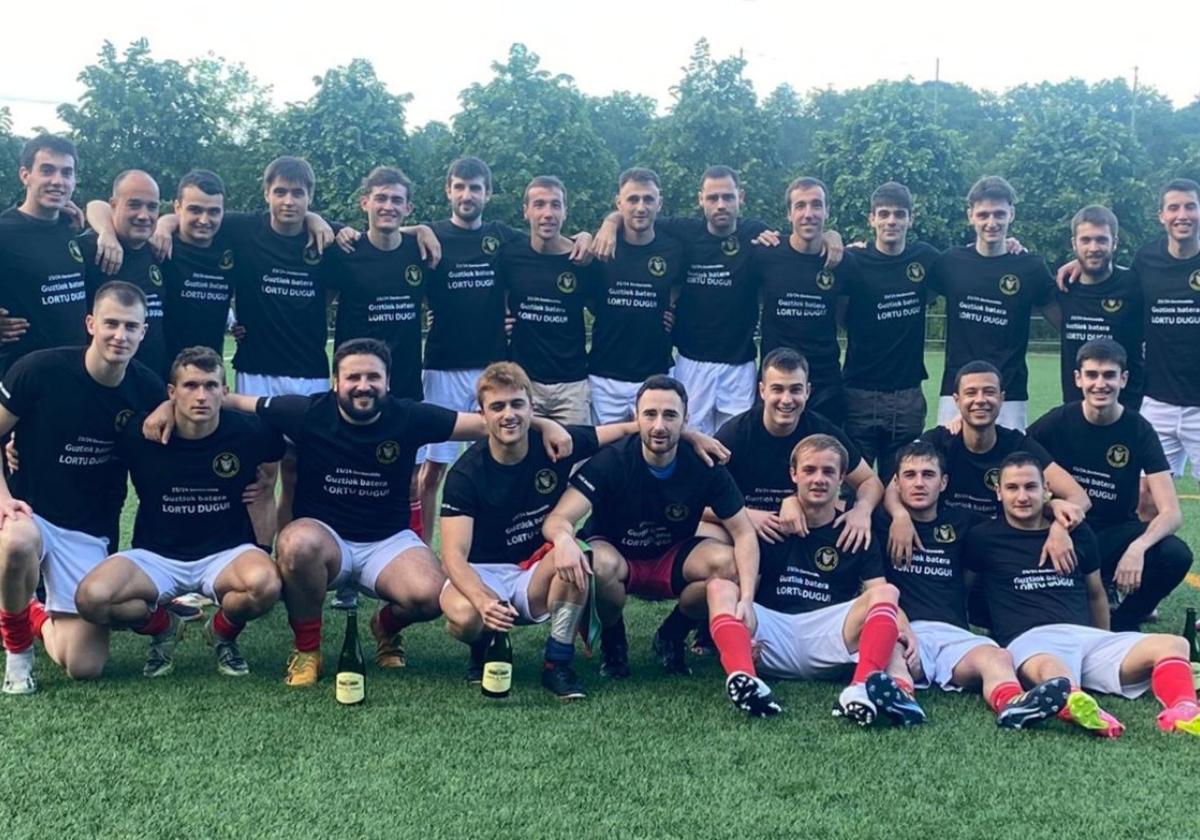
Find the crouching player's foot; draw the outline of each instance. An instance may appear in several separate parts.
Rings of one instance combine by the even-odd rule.
[[[623,620],[619,620],[611,626],[603,628],[601,632],[601,648],[603,660],[600,670],[601,676],[612,679],[627,679],[631,674],[628,655],[628,644]]]
[[[914,698],[911,687],[906,686],[886,672],[878,671],[868,676],[865,684],[868,696],[877,709],[881,712],[895,725],[912,726],[926,723],[927,715]]]
[[[729,675],[726,681],[726,691],[735,707],[754,717],[771,717],[779,714],[783,711],[767,684],[755,676],[739,671]]]
[[[481,685],[484,667],[484,659],[489,636],[485,634],[470,644],[470,652],[466,672],[466,679],[469,685]]]
[[[249,675],[250,670],[237,644],[237,637],[243,626],[230,621],[219,609],[204,625],[203,633],[206,643],[213,648],[216,662],[216,668],[219,674],[230,677],[241,677]]]
[[[16,653],[10,651],[6,653],[6,664],[2,688],[3,694],[16,695],[25,695],[35,693],[37,686],[33,675],[34,655],[34,650],[32,645],[23,651]]]
[[[34,659],[34,638],[40,637],[40,630],[46,619],[46,613],[41,603],[32,599],[26,608],[18,613],[10,613],[0,609],[0,630],[6,653],[5,672],[1,690],[3,694],[24,695],[35,693],[37,686],[33,675]]]
[[[1056,715],[1065,708],[1070,691],[1070,680],[1065,677],[1056,677],[1037,684],[1027,691],[1018,693],[1004,700],[997,710],[997,725],[1007,729],[1020,730]],[[1012,682],[1013,690],[1016,690],[1016,684]]]
[[[570,663],[554,663],[546,662],[543,670],[541,680],[543,687],[552,693],[556,699],[566,702],[586,698],[586,693],[579,678]]]
[[[391,669],[406,667],[406,653],[400,628],[403,626],[390,607],[386,604],[371,617],[370,630],[376,642],[376,663],[380,668]]]
[[[294,649],[288,661],[285,682],[289,687],[309,687],[315,685],[322,675],[323,667],[321,654],[319,650],[311,651],[302,651]]]
[[[178,643],[182,637],[185,624],[179,617],[160,606],[151,616],[146,627],[134,631],[151,637],[143,674],[146,678],[157,678],[170,674],[174,668],[174,656]]]
[[[1096,699],[1082,690],[1074,689],[1068,696],[1066,706],[1058,715],[1061,719],[1074,724],[1099,737],[1116,739],[1122,735],[1125,727],[1115,717],[1101,709]]]

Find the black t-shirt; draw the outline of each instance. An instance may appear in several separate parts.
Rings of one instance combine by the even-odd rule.
[[[755,598],[756,603],[774,611],[791,614],[800,614],[847,602],[859,595],[863,581],[885,577],[883,557],[877,541],[872,541],[869,547],[850,552],[838,548],[836,544],[842,528],[830,523],[810,530],[806,537],[790,536],[781,542],[773,544],[760,543],[760,579]]]
[[[96,263],[97,234],[89,229],[76,239],[84,258],[87,304],[90,311],[97,290],[106,283],[112,281],[124,281],[138,287],[146,297],[147,309],[147,329],[135,357],[166,381],[172,359],[168,359],[167,341],[164,326],[164,275],[155,255],[148,244],[136,249],[125,247],[121,268],[113,275],[104,274]]]
[[[1068,575],[1061,575],[1048,563],[1039,567],[1041,551],[1047,537],[1047,530],[1028,531],[1015,529],[1002,518],[981,523],[968,532],[964,549],[965,568],[981,575],[983,590],[990,610],[992,635],[1000,645],[1006,645],[1019,635],[1035,627],[1059,623],[1092,626],[1085,576],[1099,569],[1098,551],[1095,537],[1087,525],[1080,525],[1072,534],[1077,560],[1076,568]]]
[[[223,231],[218,231],[211,244],[204,248],[189,244],[176,235],[173,240],[171,258],[162,264],[164,319],[169,359],[173,360],[180,350],[194,346],[206,346],[223,355],[228,313],[234,292],[235,254],[228,237]]]
[[[1101,338],[1112,339],[1122,345],[1128,356],[1129,383],[1120,396],[1121,403],[1135,405],[1140,403],[1144,380],[1143,347],[1144,334],[1142,288],[1136,273],[1129,269],[1114,266],[1112,276],[1097,284],[1073,283],[1066,292],[1055,291],[1062,316],[1062,323],[1060,344],[1062,392],[1064,403],[1080,400],[1081,393],[1074,380],[1076,353],[1086,342]]]
[[[1152,426],[1138,413],[1127,408],[1115,423],[1106,426],[1094,425],[1085,419],[1081,402],[1077,401],[1052,409],[1028,428],[1028,435],[1042,445],[1059,465],[1068,470],[1093,501],[1086,520],[1096,530],[1137,518],[1140,475],[1166,472],[1170,469],[1160,441]]]
[[[1145,325],[1145,395],[1156,400],[1179,406],[1200,406],[1200,309],[1200,254],[1187,259],[1177,259],[1170,255],[1165,238],[1141,247],[1132,266],[1140,278],[1144,299]]]
[[[1020,451],[1028,452],[1040,460],[1043,468],[1054,462],[1053,457],[1037,442],[1018,430],[996,426],[996,444],[986,453],[972,453],[964,444],[962,434],[951,435],[944,427],[939,426],[923,433],[921,439],[937,446],[946,457],[947,465],[948,486],[941,496],[942,506],[968,510],[987,518],[994,518],[1000,514],[1000,505],[996,493],[999,477],[999,466],[1008,455]]]
[[[555,255],[536,253],[526,239],[519,242],[511,242],[503,249],[497,263],[498,272],[507,295],[507,306],[515,320],[511,336],[510,357],[524,369],[532,381],[545,384],[580,381],[587,378],[587,359],[584,308],[594,292],[595,274],[591,266],[584,267],[573,264],[567,254]]]
[[[522,238],[523,234],[499,222],[486,222],[477,230],[467,230],[445,220],[431,225],[442,247],[442,257],[435,269],[426,271],[426,291],[434,319],[425,345],[425,368],[437,370],[479,369],[507,357],[504,327],[505,304],[504,291],[496,276],[496,260],[506,243]]]
[[[1032,310],[1052,302],[1054,282],[1043,260],[1031,254],[1006,254],[985,258],[971,245],[949,249],[932,266],[929,280],[932,289],[946,298],[946,360],[940,394],[953,395],[955,377],[960,367],[974,360],[989,361],[999,368],[1007,399],[1015,401],[1028,400],[1026,358]]]
[[[442,517],[468,516],[473,518],[472,544],[467,558],[470,563],[521,563],[543,544],[542,529],[543,522],[567,488],[573,465],[592,456],[599,449],[595,429],[587,426],[568,426],[567,430],[574,442],[571,457],[553,463],[545,453],[542,435],[533,429],[529,433],[529,448],[526,457],[518,464],[500,464],[492,458],[486,438],[473,444],[448,472],[442,495]]]
[[[963,547],[968,530],[983,519],[965,510],[939,505],[938,516],[931,522],[913,521],[914,528],[925,548],[921,551],[914,549],[911,564],[899,569],[885,559],[887,580],[900,589],[900,607],[911,621],[921,620],[943,622],[964,628],[968,627],[964,574]],[[875,511],[873,525],[877,544],[886,547],[891,518],[880,508]]]
[[[5,376],[0,391],[0,403],[19,419],[15,432],[22,464],[9,481],[13,496],[27,502],[35,512],[59,527],[108,538],[112,547],[116,546],[119,514],[126,495],[126,464],[113,454],[118,434],[136,413],[152,410],[167,397],[164,385],[155,374],[135,360],[130,363],[121,384],[110,388],[95,381],[84,367],[84,347],[39,350],[17,361]]]
[[[809,378],[815,391],[841,384],[840,347],[837,338],[837,296],[844,294],[846,278],[854,273],[855,260],[849,251],[835,271],[825,269],[825,256],[800,253],[786,239],[776,247],[754,246],[750,250],[752,275],[761,295],[761,353],[763,357],[778,347],[790,347],[804,355],[809,365]]]
[[[589,372],[597,376],[628,382],[641,382],[652,375],[668,372],[672,363],[671,336],[663,325],[663,315],[670,305],[671,290],[682,283],[684,266],[683,247],[676,239],[658,232],[648,245],[633,245],[622,240],[612,260],[596,265],[597,285],[593,304],[595,317],[589,359]]]
[[[605,538],[628,560],[644,560],[658,557],[671,547],[695,534],[705,507],[711,507],[719,518],[726,519],[744,508],[743,499],[728,471],[722,466],[707,467],[688,444],[678,447],[673,473],[667,478],[655,478],[644,459],[640,437],[634,435],[603,448],[570,479],[570,483],[587,497],[594,508],[585,530],[586,537]]]
[[[931,293],[927,279],[939,252],[925,242],[911,242],[900,255],[887,255],[877,250],[873,243],[864,249],[852,251],[857,269],[847,277],[842,289],[848,300],[846,315],[847,346],[843,377],[846,386],[865,390],[892,391],[917,387],[928,376],[924,364],[925,310]]]
[[[252,214],[230,213],[224,217],[221,229],[229,235],[235,255],[236,307],[238,321],[247,331],[239,344],[232,364],[240,372],[261,375],[316,379],[328,377],[329,367],[326,346],[328,332],[327,303],[329,252],[323,255],[307,244],[307,231],[288,237],[273,231],[268,213]]]
[[[0,376],[18,359],[35,350],[87,343],[85,317],[87,313],[84,258],[64,216],[56,221],[46,221],[33,218],[12,207],[0,213],[0,307],[9,311],[9,317],[27,319],[30,324],[28,331],[15,342],[0,344]]]
[[[750,509],[777,512],[784,499],[795,494],[795,485],[790,476],[790,457],[793,449],[800,440],[812,434],[826,434],[837,438],[848,451],[850,472],[862,461],[861,449],[840,428],[817,412],[806,410],[802,413],[794,431],[785,437],[777,437],[770,434],[763,423],[763,405],[758,405],[728,420],[717,433],[716,438],[729,449],[731,454],[727,467]]]
[[[681,354],[695,361],[741,364],[755,359],[756,352],[753,339],[759,315],[758,294],[749,266],[752,240],[767,228],[759,221],[741,221],[733,234],[721,238],[711,234],[704,219],[677,219],[659,218],[655,230],[675,237],[683,243],[686,270],[677,306],[677,315],[673,333],[675,344]]]
[[[338,410],[334,392],[310,396],[291,395],[259,399],[256,413],[294,442],[297,450],[297,481],[294,506],[294,517],[313,517],[327,524],[346,540],[360,542],[380,541],[408,528],[410,518],[409,487],[416,453],[422,444],[444,441],[451,436],[458,414],[436,406],[388,397],[382,401],[382,413],[373,423],[357,426],[344,420]]]
[[[416,238],[404,237],[396,250],[381,251],[364,236],[357,241],[353,254],[347,254],[337,247],[330,252],[329,268],[338,288],[338,302],[334,341],[335,347],[352,338],[375,338],[385,342],[391,353],[390,382],[392,395],[419,400],[423,396],[421,380],[421,303],[424,296],[424,270]]]
[[[257,465],[280,460],[286,448],[282,437],[257,417],[222,409],[218,426],[208,437],[192,440],[174,434],[167,445],[145,439],[141,429],[145,415],[137,415],[123,429],[117,443],[117,453],[126,461],[139,501],[132,539],[133,547],[149,550],[176,561],[193,561],[255,540],[252,524],[241,493],[255,480]]]

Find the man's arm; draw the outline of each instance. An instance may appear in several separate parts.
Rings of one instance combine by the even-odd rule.
[[[586,496],[575,487],[568,487],[556,506],[547,516],[543,524],[543,537],[554,545],[552,557],[557,576],[572,583],[582,590],[587,584],[587,577],[591,575],[592,571],[575,537],[575,525],[590,513],[592,505]]]
[[[891,520],[888,536],[887,554],[895,566],[902,568],[911,564],[914,548],[922,552],[924,549],[908,511],[902,504],[897,484],[893,478],[884,490],[883,505]]]
[[[875,508],[884,498],[884,489],[882,483],[864,459],[860,459],[858,465],[847,476],[846,480],[856,491],[855,504],[837,519],[843,523],[843,529],[837,540],[837,547],[842,550],[855,551],[870,545],[872,530],[871,516]]]
[[[1182,523],[1182,516],[1171,473],[1167,471],[1151,474],[1143,477],[1155,505],[1156,512],[1143,533],[1129,544],[1119,561],[1114,572],[1114,582],[1122,592],[1132,592],[1140,588],[1146,552],[1165,538],[1177,532]]]
[[[1062,315],[1060,306],[1056,300],[1054,300],[1038,308],[1039,313],[1061,334]]]
[[[1085,577],[1087,590],[1089,609],[1093,626],[1099,629],[1110,630],[1110,613],[1107,595],[1102,582],[1100,570],[1089,572]]]
[[[1049,463],[1044,470],[1046,484],[1053,496],[1051,506],[1056,520],[1071,530],[1083,521],[1083,516],[1091,507],[1091,501],[1086,492],[1070,474],[1067,470],[1056,463]],[[1052,505],[1056,501],[1068,503],[1078,510],[1073,510],[1063,505]]]
[[[744,507],[733,515],[722,520],[723,525],[734,541],[733,547],[734,561],[738,576],[739,602],[734,616],[747,624],[753,634],[756,622],[753,604],[758,579],[759,565],[759,550],[757,534]]]
[[[516,613],[511,607],[506,608],[501,604],[497,594],[488,588],[468,561],[473,535],[474,517],[460,515],[450,516],[441,517],[441,542],[442,560],[446,573],[454,587],[465,596],[482,618],[486,629],[505,632],[512,628]]]
[[[19,515],[32,516],[32,510],[25,502],[12,497],[5,474],[6,470],[0,470],[0,528],[9,519],[16,519]],[[19,418],[4,406],[0,404],[0,438],[7,436],[16,426]]]

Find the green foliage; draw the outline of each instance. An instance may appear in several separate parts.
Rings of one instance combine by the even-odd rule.
[[[19,203],[24,195],[16,176],[19,166],[19,159],[21,140],[12,134],[12,122],[10,108],[0,105],[0,172],[5,173],[0,190],[0,203],[5,207]]]
[[[450,162],[459,156],[458,147],[452,131],[444,123],[432,121],[413,132],[409,139],[410,175],[415,181],[412,199],[414,206],[412,220],[425,222],[446,216],[445,174]]]
[[[656,118],[656,102],[650,97],[625,91],[618,91],[603,97],[589,97],[588,102],[591,123],[605,145],[613,155],[621,170],[640,164],[650,140],[650,131]]]

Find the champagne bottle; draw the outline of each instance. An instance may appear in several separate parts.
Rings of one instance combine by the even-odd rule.
[[[1189,656],[1194,684],[1200,689],[1200,642],[1197,637],[1197,617],[1195,608],[1190,607],[1186,608],[1185,623],[1182,634],[1189,644]]]
[[[335,696],[338,703],[345,705],[355,705],[363,703],[366,699],[365,684],[365,662],[362,648],[358,635],[356,610],[348,610],[347,615],[347,627],[344,641],[339,658],[335,681]]]
[[[481,688],[483,696],[494,699],[509,697],[512,685],[512,648],[508,632],[494,631],[485,650]],[[506,607],[508,602],[502,602]]]

